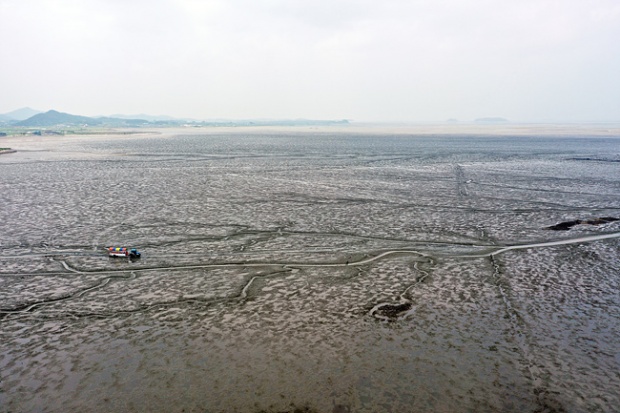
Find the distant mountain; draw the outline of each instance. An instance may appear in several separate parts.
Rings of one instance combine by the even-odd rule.
[[[0,116],[10,118],[7,120],[13,120],[22,121],[27,119],[42,112],[28,107],[23,107],[25,108],[18,109]]]
[[[148,122],[141,119],[122,119],[107,117],[94,118],[83,116],[73,115],[52,110],[44,113],[40,113],[20,122],[16,123],[15,126],[38,127],[47,127],[61,125],[99,126],[110,126],[114,127],[133,126],[141,125]]]
[[[55,110],[51,110],[44,113],[39,113],[29,118],[19,122],[11,121],[3,122],[0,118],[0,123],[9,123],[15,126],[32,127],[39,128],[43,127],[66,126],[75,126],[86,127],[90,126],[107,127],[138,127],[145,126],[158,127],[179,126],[189,124],[196,126],[315,126],[338,125],[345,125],[349,123],[347,119],[337,120],[322,120],[300,119],[289,120],[285,119],[281,120],[227,120],[205,121],[196,121],[185,119],[177,119],[165,116],[144,116],[151,119],[133,118],[125,117],[121,118],[116,115],[113,117],[88,117],[59,112]]]
[[[58,125],[59,124],[79,124],[94,125],[99,123],[93,119],[88,117],[72,115],[66,113],[62,113],[54,110],[49,111],[44,113],[40,113],[35,115],[20,122],[16,123],[16,126],[41,127]]]
[[[504,123],[508,122],[508,120],[504,118],[500,117],[485,117],[483,118],[474,119],[476,123]]]

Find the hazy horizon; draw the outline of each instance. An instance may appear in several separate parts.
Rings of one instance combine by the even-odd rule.
[[[3,91],[0,114],[26,107],[89,116],[145,114],[200,119],[346,119],[358,122],[442,122],[452,118],[464,122],[486,117],[501,117],[513,122],[620,122],[620,45],[620,4],[611,0],[585,1],[506,1],[499,5],[481,0],[464,3],[454,0],[434,2],[396,0],[384,3],[346,0],[292,3],[279,0],[257,3],[244,0],[220,1],[171,0],[118,2],[88,0],[77,3],[66,0],[0,0],[0,36],[6,62],[0,68],[0,85]]]

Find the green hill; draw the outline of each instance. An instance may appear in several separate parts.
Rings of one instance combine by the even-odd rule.
[[[139,119],[123,119],[103,117],[98,118],[94,118],[83,116],[73,115],[52,110],[44,113],[40,113],[20,122],[16,123],[15,126],[36,127],[67,126],[109,126],[113,127],[136,126],[147,123],[147,121]]]

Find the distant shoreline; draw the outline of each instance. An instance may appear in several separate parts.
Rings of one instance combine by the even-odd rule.
[[[459,124],[395,124],[373,123],[351,123],[345,126],[249,126],[227,127],[179,127],[132,129],[84,130],[79,134],[51,135],[40,136],[34,135],[12,135],[0,138],[0,144],[7,148],[15,148],[19,151],[58,151],[62,143],[80,141],[89,142],[108,142],[129,139],[135,140],[144,139],[169,139],[175,136],[184,135],[224,136],[235,135],[249,136],[254,135],[294,136],[300,133],[320,135],[354,135],[379,137],[389,135],[414,138],[418,136],[458,136],[464,139],[469,137],[510,138],[526,137],[533,138],[541,137],[558,139],[571,138],[609,138],[620,139],[620,124],[606,125],[564,124],[511,124],[493,125]]]
[[[14,153],[18,151],[13,149],[7,148],[0,148],[0,155],[5,154]]]
[[[2,137],[2,143],[8,145],[15,143],[21,144],[35,139],[39,142],[50,143],[57,140],[74,139],[84,139],[135,138],[150,136],[169,137],[174,135],[217,134],[233,134],[246,133],[251,134],[272,133],[283,134],[301,132],[321,134],[350,134],[373,135],[382,134],[418,136],[423,135],[449,135],[505,137],[532,136],[559,137],[620,137],[620,123],[488,123],[468,123],[464,122],[452,123],[439,122],[401,123],[365,122],[350,122],[346,124],[310,125],[238,125],[234,126],[228,125],[127,128],[85,128],[77,130],[40,130],[25,129],[19,133],[15,130],[8,131],[7,135]]]

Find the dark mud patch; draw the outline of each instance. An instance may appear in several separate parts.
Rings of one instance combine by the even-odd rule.
[[[600,225],[612,222],[619,221],[620,218],[610,217],[600,217],[602,218],[597,218],[590,220],[578,220],[568,221],[562,222],[552,226],[546,227],[546,229],[560,231],[564,231],[568,230],[574,226],[579,225]]]
[[[620,162],[620,159],[607,159],[603,158],[587,157],[576,157],[572,158],[569,158],[569,160],[578,161],[586,161],[605,162],[610,162],[614,163],[616,162]]]
[[[375,310],[374,315],[381,318],[386,318],[391,320],[395,320],[399,315],[411,309],[412,305],[411,303],[403,303],[401,304],[386,304],[381,306]]]
[[[533,413],[567,413],[567,411],[558,400],[556,400],[552,393],[546,390],[542,389],[535,389],[534,392],[538,400],[539,407]]]
[[[319,413],[319,412],[308,407],[303,407],[301,408],[292,406],[291,409],[283,410],[261,410],[256,413]]]
[[[290,409],[284,410],[261,410],[256,413],[322,413],[317,410],[309,407],[297,407],[292,405]],[[338,405],[334,405],[333,409],[328,412],[330,413],[351,413],[351,408],[348,406],[340,404],[336,404]]]

